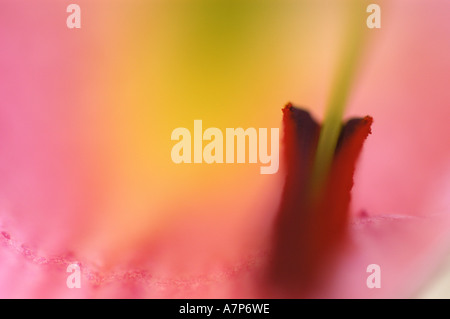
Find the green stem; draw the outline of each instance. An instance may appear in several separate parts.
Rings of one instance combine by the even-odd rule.
[[[316,189],[321,186],[331,166],[337,143],[342,126],[342,120],[351,85],[355,74],[357,64],[363,45],[363,36],[366,24],[363,18],[364,9],[359,5],[355,5],[356,2],[351,4],[350,18],[348,25],[349,29],[346,33],[347,38],[345,42],[345,46],[342,52],[341,62],[336,75],[327,110],[320,134],[313,172],[313,187]]]

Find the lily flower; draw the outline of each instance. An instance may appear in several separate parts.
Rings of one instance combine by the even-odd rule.
[[[108,11],[102,1],[77,0],[82,10],[82,29],[70,30],[65,27],[66,3],[51,1],[30,2],[7,0],[0,2],[0,280],[0,298],[391,298],[435,295],[432,280],[440,265],[445,279],[445,259],[450,249],[449,227],[450,151],[448,147],[450,98],[447,87],[450,80],[448,11],[450,4],[437,1],[392,1],[383,4],[382,27],[376,33],[370,56],[360,68],[352,64],[362,46],[359,39],[345,56],[331,102],[335,115],[316,121],[331,71],[327,57],[335,55],[335,48],[327,43],[342,39],[330,33],[337,24],[331,9],[347,2],[282,1],[257,3],[252,1],[197,1],[192,6],[183,1],[108,1]],[[230,123],[282,123],[283,138],[280,173],[271,177],[254,176],[248,166],[228,166],[217,172],[213,166],[196,166],[188,169],[170,166],[169,131],[195,116],[204,116],[226,126]],[[313,107],[307,110],[288,104],[280,115],[279,108],[288,99]],[[80,288],[69,285],[78,268],[80,272]],[[379,287],[371,283],[374,268],[379,270]],[[349,114],[370,116],[342,121]],[[331,126],[330,134],[320,135]]]

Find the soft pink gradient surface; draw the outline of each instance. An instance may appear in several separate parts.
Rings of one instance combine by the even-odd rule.
[[[83,10],[82,30],[69,30],[65,27],[66,3],[59,1],[0,1],[0,218],[0,286],[0,297],[86,298],[111,297],[258,297],[267,293],[259,290],[257,284],[283,175],[263,177],[247,166],[219,168],[178,168],[170,162],[170,131],[177,126],[192,125],[193,116],[206,116],[212,125],[269,127],[279,125],[282,105],[288,100],[311,107],[317,114],[323,107],[334,66],[325,58],[333,53],[333,33],[325,18],[318,18],[317,36],[302,38],[306,43],[292,44],[299,31],[276,29],[284,38],[271,35],[277,20],[285,27],[293,14],[289,9],[276,11],[277,16],[258,36],[280,42],[280,48],[262,41],[254,44],[266,50],[235,50],[234,54],[242,59],[242,72],[226,76],[223,66],[210,75],[208,66],[190,69],[187,48],[199,43],[195,35],[183,42],[177,37],[189,21],[172,20],[157,1],[149,14],[153,19],[133,18],[125,2],[78,1]],[[351,116],[370,114],[374,117],[373,133],[367,141],[355,179],[353,208],[356,216],[362,209],[372,217],[354,220],[352,235],[357,243],[349,246],[339,267],[331,269],[326,289],[310,295],[314,297],[409,297],[417,291],[449,249],[450,175],[450,107],[450,44],[449,3],[445,1],[397,1],[385,3],[381,30],[374,30],[350,98],[347,114]],[[383,288],[375,291],[367,290],[365,266],[369,263],[379,263],[383,270]],[[72,262],[82,262],[83,289],[67,289],[65,267]],[[192,82],[201,86],[212,82],[209,93],[189,91],[192,87],[182,81],[192,74]],[[286,44],[295,49],[310,46],[318,51],[294,54],[283,51]],[[223,38],[211,52],[218,54],[234,41]],[[227,84],[240,80],[233,92]],[[243,67],[250,61],[255,61],[255,69]],[[158,18],[158,8],[167,14]],[[206,61],[214,71],[214,61]]]

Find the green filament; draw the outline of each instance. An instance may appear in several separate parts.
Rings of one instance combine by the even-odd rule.
[[[347,38],[344,42],[345,46],[342,51],[341,64],[340,62],[335,79],[323,125],[320,134],[315,160],[313,174],[313,184],[316,188],[321,186],[330,169],[338,140],[342,127],[342,120],[351,85],[357,68],[357,63],[362,51],[364,37],[363,37],[366,26],[363,13],[366,13],[363,7],[356,2],[351,3],[349,22],[348,26],[349,30],[345,33]]]

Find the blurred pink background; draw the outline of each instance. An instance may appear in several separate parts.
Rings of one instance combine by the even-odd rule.
[[[177,165],[170,160],[170,132],[177,127],[192,127],[194,119],[203,119],[205,127],[281,127],[281,109],[287,101],[308,108],[319,120],[323,117],[344,33],[346,1],[224,1],[171,1],[78,0],[82,13],[82,29],[66,29],[66,2],[48,0],[36,2],[1,0],[0,7],[0,232],[0,297],[224,297],[255,296],[252,273],[261,258],[280,195],[283,174],[261,176],[257,165]],[[322,296],[396,297],[414,295],[427,280],[448,251],[447,225],[450,201],[449,94],[450,70],[450,48],[449,1],[382,1],[382,28],[367,31],[368,40],[346,110],[346,117],[370,114],[374,119],[373,134],[368,138],[356,173],[352,207],[355,215],[363,209],[375,220],[376,229],[354,226],[363,246],[350,253],[342,269],[336,269],[336,280]],[[369,292],[364,287],[347,284],[355,278],[344,274],[350,270],[357,278],[367,275],[354,273],[371,256],[385,265],[390,283],[383,291]],[[68,289],[65,284],[67,263],[82,262],[83,289]],[[400,222],[376,216],[413,216],[421,222]],[[398,249],[404,253],[404,258],[394,258]],[[418,276],[410,286],[410,274]]]

